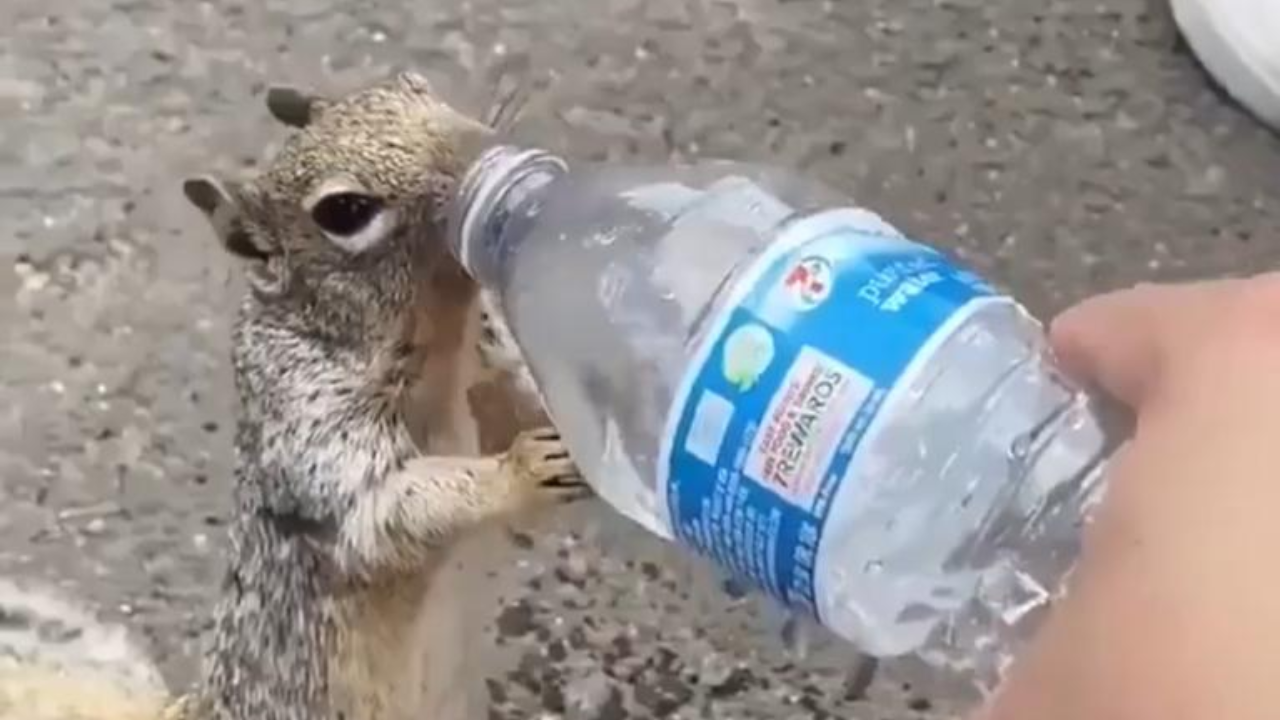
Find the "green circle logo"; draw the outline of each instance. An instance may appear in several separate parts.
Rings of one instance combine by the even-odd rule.
[[[726,340],[723,355],[723,370],[725,378],[740,391],[745,392],[752,388],[772,362],[775,352],[774,341],[769,331],[761,325],[753,324],[737,328]]]

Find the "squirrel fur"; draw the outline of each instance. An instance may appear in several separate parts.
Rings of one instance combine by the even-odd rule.
[[[535,389],[491,304],[446,250],[443,216],[460,177],[492,131],[438,99],[422,76],[407,72],[336,100],[278,87],[267,94],[267,109],[294,132],[264,172],[247,183],[201,176],[184,182],[184,195],[207,217],[223,247],[243,264],[249,286],[233,331],[232,360],[241,407],[236,434],[236,483],[229,558],[203,674],[192,691],[171,699],[142,655],[128,644],[102,667],[48,656],[49,643],[31,642],[25,653],[9,652],[0,642],[0,720],[452,720],[479,716],[465,688],[479,681],[466,648],[479,640],[477,572],[454,558],[474,530],[500,519],[584,497],[586,488],[554,429],[547,427]],[[484,453],[474,407],[475,391],[500,386],[501,418],[540,418],[540,427],[495,441],[505,451]],[[36,618],[44,604],[12,601]],[[72,613],[87,628],[93,619]],[[6,605],[0,594],[0,631]]]

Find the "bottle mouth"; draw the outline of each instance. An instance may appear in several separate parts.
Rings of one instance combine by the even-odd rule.
[[[502,226],[503,200],[508,191],[526,174],[533,169],[550,166],[562,172],[568,169],[563,160],[544,150],[500,144],[488,148],[472,163],[464,175],[448,211],[447,236],[449,249],[467,272],[474,276],[483,255],[482,246],[487,235]]]

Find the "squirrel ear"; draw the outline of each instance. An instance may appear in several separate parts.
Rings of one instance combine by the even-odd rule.
[[[225,249],[232,254],[246,259],[265,260],[270,254],[255,242],[245,226],[241,205],[234,193],[218,180],[207,176],[189,178],[183,184],[183,191],[188,200],[205,214]]]
[[[319,116],[327,104],[326,100],[290,87],[276,86],[268,89],[266,96],[266,105],[272,116],[285,125],[298,128],[304,128]]]

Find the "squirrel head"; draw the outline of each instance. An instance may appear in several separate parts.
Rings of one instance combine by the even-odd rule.
[[[268,91],[265,105],[274,118],[296,130],[262,174],[249,182],[233,182],[205,176],[185,180],[184,195],[208,217],[223,247],[246,264],[249,284],[260,311],[341,349],[374,351],[401,346],[422,334],[420,314],[436,311],[440,301],[467,307],[477,290],[443,244],[444,214],[461,173],[480,150],[490,128],[458,112],[434,96],[428,81],[416,74],[406,73],[333,101],[286,87]]]

